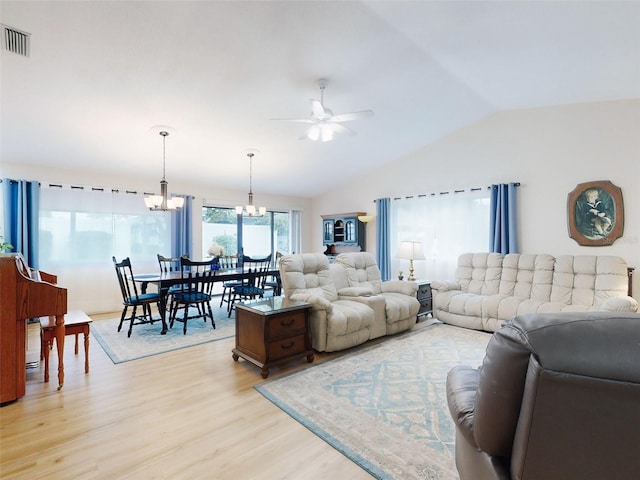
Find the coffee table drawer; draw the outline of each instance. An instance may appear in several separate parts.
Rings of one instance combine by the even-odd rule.
[[[306,318],[304,312],[292,312],[287,314],[279,315],[274,318],[269,318],[269,339],[277,338],[285,336],[286,337],[293,335],[297,332],[305,333],[305,324]]]
[[[274,360],[299,354],[305,352],[305,336],[303,332],[299,335],[294,337],[286,338],[274,341],[268,344],[268,357]]]

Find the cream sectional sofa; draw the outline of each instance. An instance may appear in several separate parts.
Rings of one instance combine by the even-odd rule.
[[[419,304],[416,298],[417,285],[413,282],[382,282],[376,264],[370,254],[360,253],[341,254],[341,261],[330,265],[326,256],[321,253],[284,255],[280,260],[279,269],[285,298],[304,301],[312,305],[310,324],[313,348],[318,351],[336,351],[352,347],[372,339],[409,329],[416,323]]]
[[[563,312],[579,312],[592,310],[638,312],[638,302],[628,295],[628,272],[626,263],[622,258],[611,256],[566,255],[555,257],[544,254],[467,253],[460,256],[455,274],[455,282],[435,281],[431,283],[433,295],[434,317],[445,323],[479,330],[496,331],[506,321],[517,315],[528,313]]]

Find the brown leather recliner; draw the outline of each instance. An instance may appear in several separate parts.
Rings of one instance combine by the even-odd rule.
[[[449,372],[447,380],[447,398],[450,412],[456,426],[456,463],[461,480],[507,479],[530,480],[575,480],[640,479],[640,314],[601,312],[576,313],[528,314],[515,317],[492,335],[481,369],[458,365]]]

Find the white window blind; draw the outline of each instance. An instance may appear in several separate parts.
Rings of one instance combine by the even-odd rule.
[[[442,194],[427,195],[393,200],[391,204],[391,245],[392,263],[391,278],[396,278],[399,271],[404,271],[406,276],[409,266],[408,260],[396,259],[395,255],[402,241],[417,241],[422,243],[426,259],[414,261],[415,275],[417,279],[432,280],[452,280],[460,253],[488,251],[489,225],[490,192],[486,189],[473,189]]]
[[[130,256],[135,273],[158,272],[157,254],[170,255],[170,215],[166,212],[150,212],[144,205],[141,195],[105,189],[51,186],[42,188],[40,198],[40,269],[59,275],[58,283],[67,287],[69,308],[81,309],[91,313],[117,311],[122,308],[122,301],[112,260],[113,255],[118,261]]]

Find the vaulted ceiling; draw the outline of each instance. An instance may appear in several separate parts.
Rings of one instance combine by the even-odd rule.
[[[251,147],[260,151],[253,162],[254,191],[311,197],[367,169],[385,164],[497,111],[562,104],[640,98],[640,3],[633,1],[506,1],[219,1],[2,1],[0,5],[2,24],[32,34],[29,58],[1,50],[1,161],[76,168],[104,173],[115,172],[157,178],[161,175],[162,142],[153,125],[173,127],[167,142],[167,177],[172,181],[199,182],[246,190],[249,163],[243,152]],[[316,80],[328,79],[323,102],[336,113],[372,109],[375,116],[349,123],[356,136],[340,135],[328,143],[300,140],[307,126],[270,119],[310,116],[309,98],[319,98]]]

